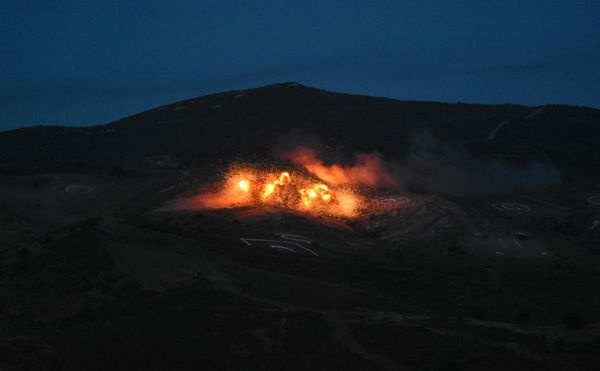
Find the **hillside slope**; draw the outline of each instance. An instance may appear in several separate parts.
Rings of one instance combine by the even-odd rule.
[[[413,102],[329,92],[292,83],[285,83],[254,89],[216,94],[178,102],[153,109],[104,125],[81,128],[65,127],[32,127],[0,133],[0,171],[7,173],[30,173],[54,171],[85,171],[107,169],[117,165],[133,166],[149,156],[172,155],[189,164],[201,163],[207,160],[237,157],[265,158],[271,155],[274,147],[291,133],[300,132],[317,138],[325,145],[349,152],[362,151],[377,151],[390,158],[401,158],[408,151],[411,135],[427,130],[441,142],[463,147],[478,155],[501,159],[517,165],[535,161],[551,161],[566,176],[588,175],[600,169],[600,153],[596,141],[600,136],[600,111],[589,108],[566,106],[529,107],[514,105],[447,104],[430,102]]]

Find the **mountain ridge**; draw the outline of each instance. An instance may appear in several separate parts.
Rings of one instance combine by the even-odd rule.
[[[325,146],[342,148],[349,153],[376,151],[389,158],[400,159],[410,150],[412,136],[420,132],[428,132],[438,140],[451,146],[463,147],[477,156],[491,157],[517,164],[524,164],[534,161],[550,161],[568,175],[588,174],[600,168],[600,158],[594,138],[600,137],[600,111],[593,108],[559,105],[538,106],[532,107],[510,104],[495,105],[409,101],[332,92],[287,82],[262,87],[216,93],[167,104],[105,124],[85,127],[39,126],[0,132],[0,172],[19,173],[47,172],[61,169],[71,172],[104,170],[111,167],[139,165],[148,156],[171,155],[190,165],[212,159],[246,157],[269,158],[277,142],[294,131],[317,138]]]

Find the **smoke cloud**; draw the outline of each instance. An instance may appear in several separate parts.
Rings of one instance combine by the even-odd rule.
[[[375,188],[380,187],[391,187],[398,186],[399,182],[387,171],[384,163],[378,154],[357,154],[353,165],[333,164],[326,164],[317,155],[315,149],[304,146],[299,146],[283,154],[283,159],[287,160],[294,164],[302,166],[309,172],[329,184],[334,186],[347,184],[358,185],[363,185]]]
[[[532,189],[561,184],[561,174],[551,163],[535,161],[521,167],[510,164],[506,162],[472,154],[463,147],[459,146],[453,146],[440,142],[428,130],[412,134],[410,152],[403,160],[399,170],[402,175],[402,182],[408,189],[462,196],[508,193],[520,189]]]
[[[430,192],[458,196],[477,196],[509,193],[520,190],[531,190],[556,185],[562,182],[561,174],[551,162],[534,161],[522,166],[517,166],[502,160],[494,159],[484,155],[476,155],[463,146],[449,144],[439,140],[428,129],[411,134],[407,154],[401,158],[393,159],[385,159],[377,153],[361,154],[348,157],[349,147],[325,145],[314,135],[296,131],[281,137],[274,154],[281,159],[299,165],[328,184],[335,185],[352,184],[372,187],[401,188],[408,191]]]

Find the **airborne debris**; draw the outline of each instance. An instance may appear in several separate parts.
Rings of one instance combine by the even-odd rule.
[[[350,185],[332,186],[299,171],[280,171],[268,169],[264,169],[259,166],[246,165],[242,166],[232,166],[225,174],[221,183],[216,191],[204,192],[190,200],[192,204],[182,205],[187,208],[200,208],[217,209],[248,206],[269,206],[285,208],[295,211],[333,217],[354,218],[360,215],[364,206],[365,198],[359,189]]]
[[[383,188],[398,188],[399,182],[387,170],[381,158],[376,154],[357,154],[354,164],[327,163],[319,157],[313,148],[298,146],[281,157],[293,164],[292,169],[281,169],[274,166],[264,166],[253,164],[233,165],[225,173],[216,191],[203,192],[192,200],[192,204],[185,203],[184,208],[205,208],[216,209],[249,206],[272,206],[329,217],[355,218],[365,213],[366,195],[369,189]]]

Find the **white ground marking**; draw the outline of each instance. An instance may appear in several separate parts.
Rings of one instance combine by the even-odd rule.
[[[160,193],[164,193],[172,190],[175,189],[175,185],[171,185],[173,186],[170,186],[166,188],[159,191],[157,192]]]
[[[290,248],[284,246],[278,245],[270,245],[271,248],[275,249],[279,249],[288,251],[295,254],[296,252],[296,251]]]
[[[510,124],[508,120],[504,120],[496,126],[488,136],[487,140],[494,140],[497,134],[503,126]]]
[[[312,244],[312,241],[309,240],[302,236],[291,234],[281,234],[280,236],[285,239],[297,242],[303,242],[308,244]]]
[[[517,245],[520,247],[522,247],[522,245],[518,240],[514,239],[512,241]]]
[[[55,192],[77,193],[88,193],[92,191],[94,189],[91,187],[86,185],[68,184],[61,184],[53,187],[52,186],[52,191]]]
[[[296,242],[288,240],[281,240],[263,239],[259,239],[243,237],[239,239],[249,246],[253,246],[252,242],[264,242],[278,244],[286,244],[295,246],[299,248],[303,249],[313,255],[318,257],[320,255],[308,248],[303,246],[300,244]]]
[[[600,195],[595,195],[597,196],[592,196],[588,198],[588,203],[591,203],[589,204],[600,206]]]
[[[504,252],[496,251],[495,254],[498,255],[504,255]]]
[[[533,210],[528,206],[523,204],[517,203],[493,203],[492,206],[497,209],[501,211],[512,211],[525,212],[529,212]]]
[[[83,193],[87,193],[91,191],[91,188],[86,186],[72,185],[68,185],[70,186],[65,187],[65,192],[69,193],[76,192],[79,190],[85,192]]]

